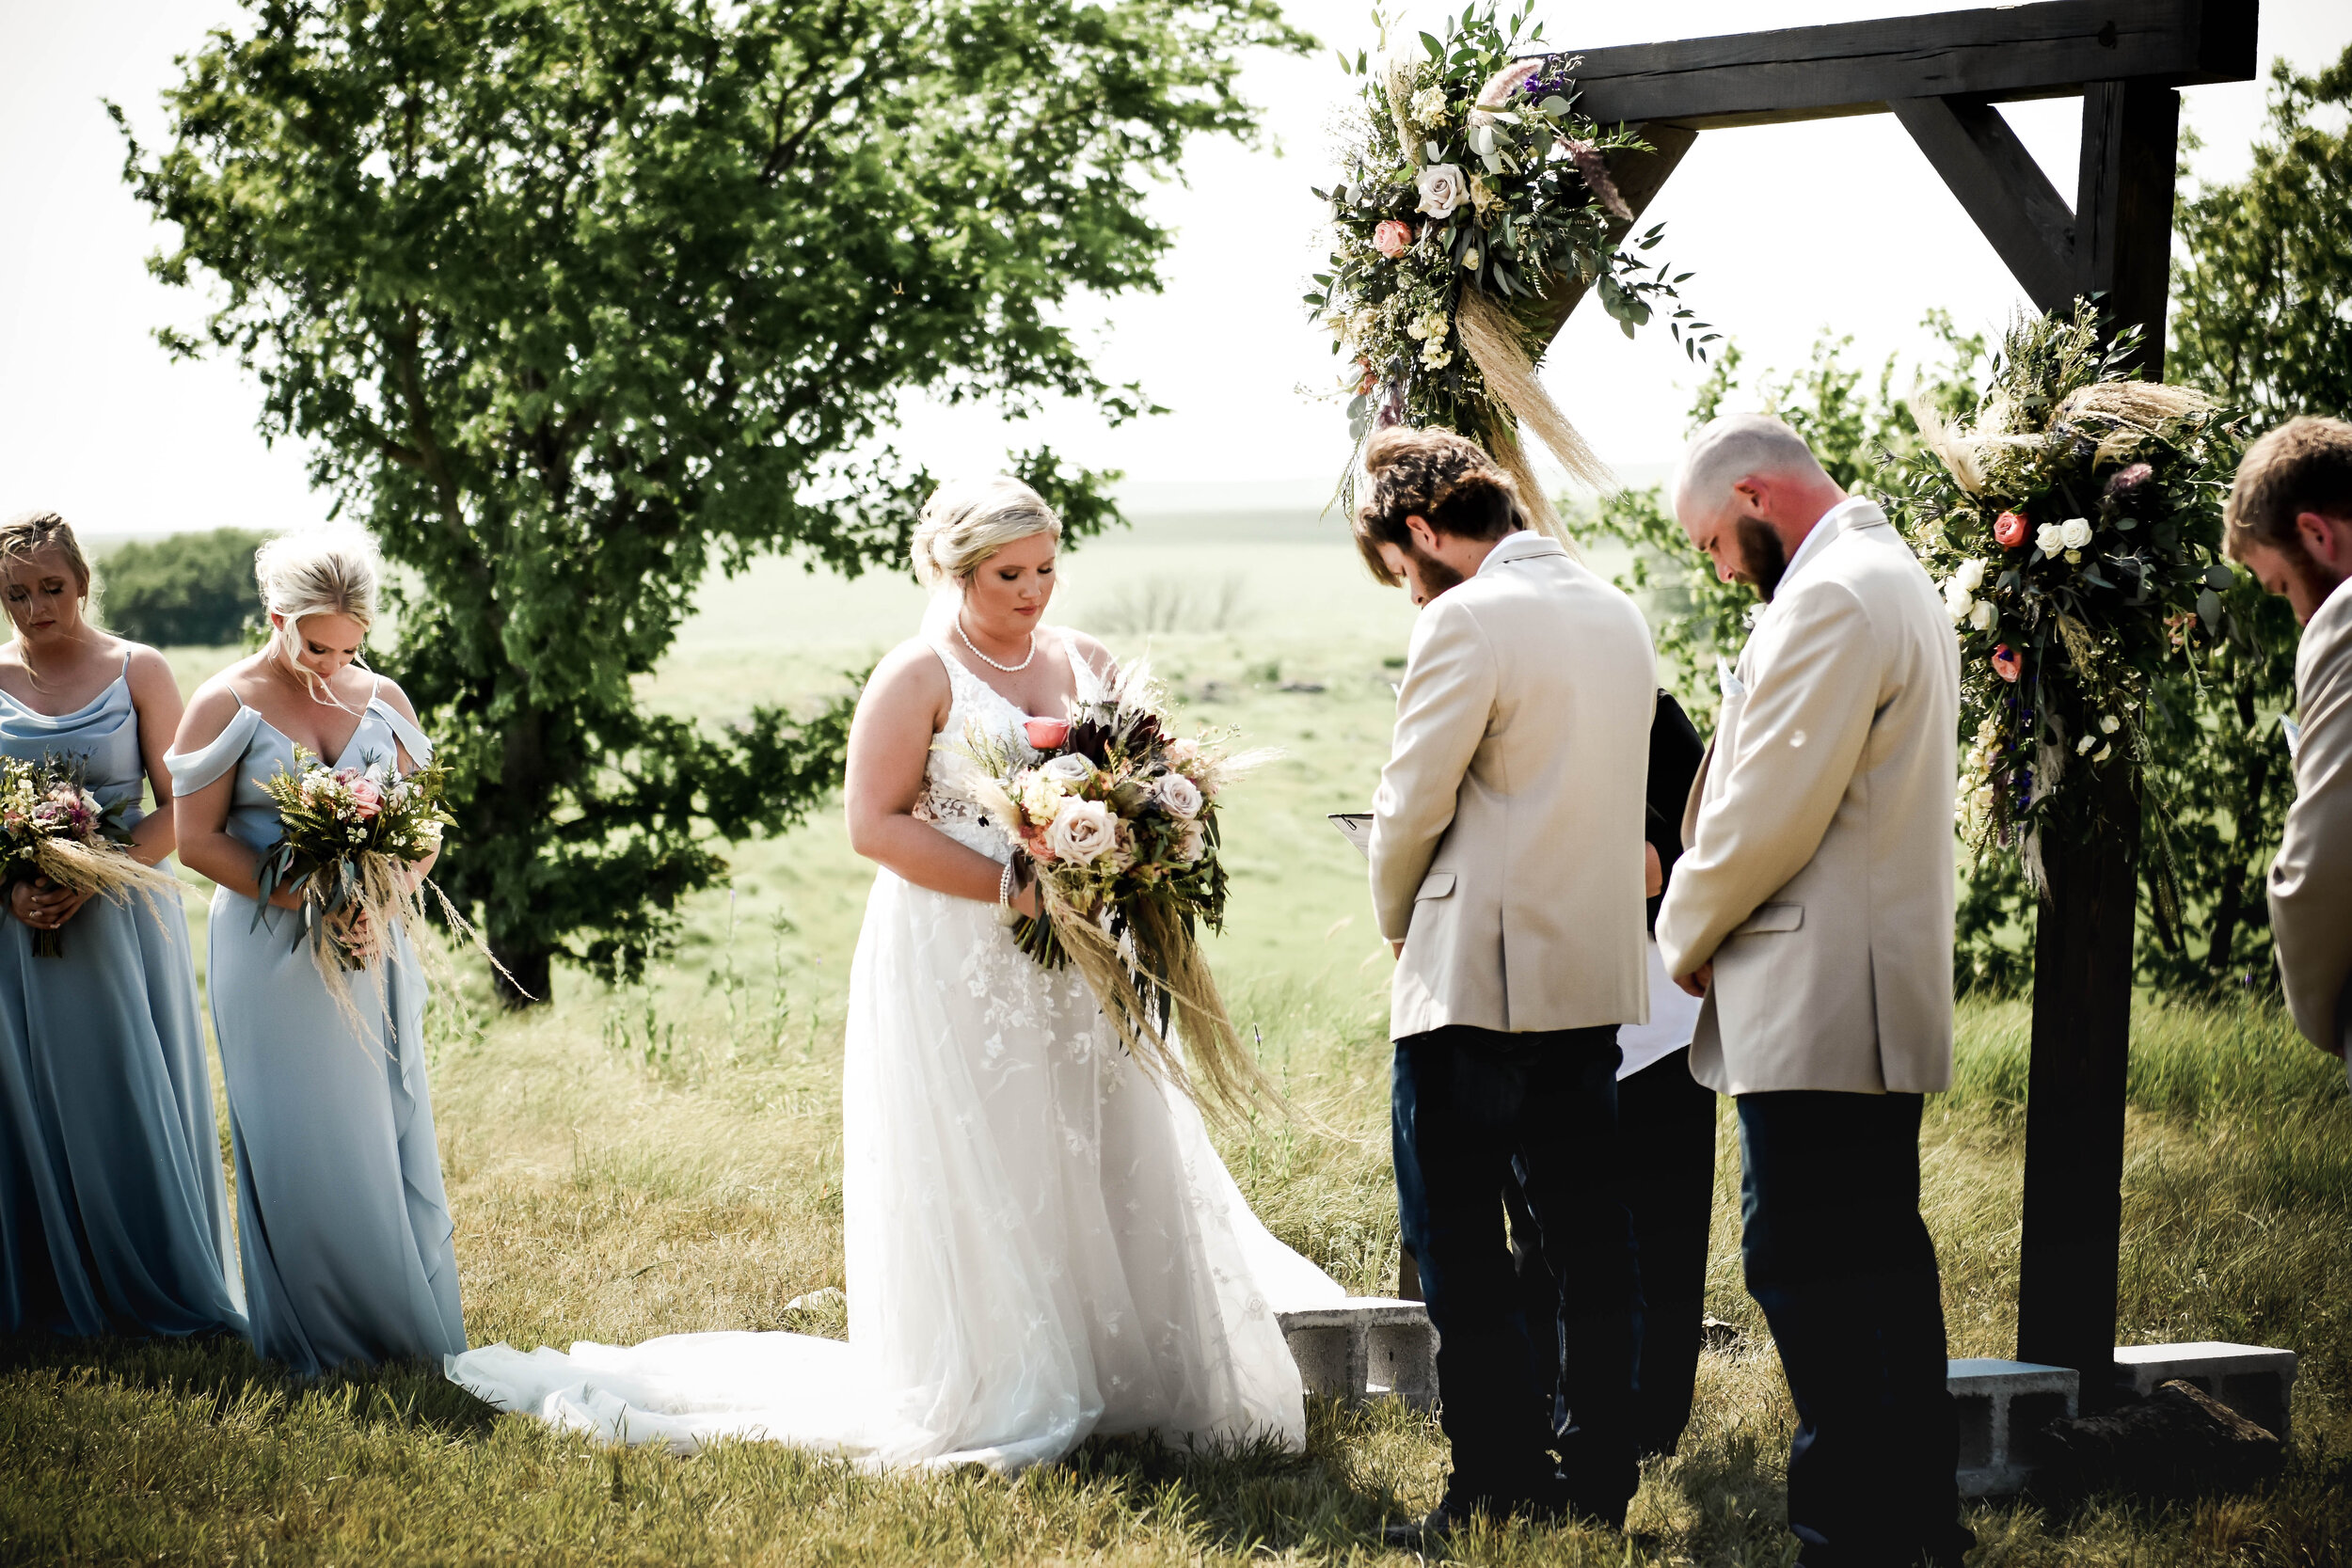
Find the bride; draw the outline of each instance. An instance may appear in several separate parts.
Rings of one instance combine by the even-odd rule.
[[[1003,835],[983,821],[967,787],[974,767],[960,749],[967,732],[986,732],[1024,755],[1024,720],[1062,714],[1113,667],[1093,638],[1042,622],[1055,587],[1060,520],[1028,486],[1002,477],[941,489],[926,506],[913,540],[914,569],[936,593],[925,635],[896,647],[872,673],[850,730],[845,796],[851,845],[880,865],[851,970],[844,1056],[845,1215],[849,1342],[782,1333],[683,1334],[621,1349],[580,1341],[567,1354],[494,1345],[448,1358],[448,1375],[495,1404],[614,1440],[691,1448],[723,1435],[768,1438],[888,1465],[988,1465],[1008,1471],[1059,1458],[1089,1435],[1154,1431],[1169,1440],[1305,1438],[1301,1385],[1274,1311],[1343,1300],[1340,1286],[1265,1231],[1239,1195],[1188,1099],[1136,1067],[1074,973],[1041,970],[1016,948],[1004,908],[1034,914],[1035,886],[1014,887]]]

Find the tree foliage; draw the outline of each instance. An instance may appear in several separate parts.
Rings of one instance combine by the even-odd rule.
[[[125,637],[155,645],[217,645],[238,642],[261,611],[253,561],[265,534],[226,528],[125,544],[109,552],[98,564],[100,615],[105,626]]]
[[[2304,411],[2352,417],[2352,249],[2345,245],[2345,214],[2352,209],[2352,137],[2317,123],[2352,106],[2352,49],[2315,78],[2274,65],[2268,125],[2245,181],[2205,187],[2178,205],[2168,378],[2202,387],[2248,416],[2251,435]],[[2151,738],[2160,753],[2182,759],[2168,780],[2173,852],[2196,870],[2192,904],[2178,926],[2158,921],[2140,949],[2143,974],[2172,989],[2213,990],[2276,984],[2264,881],[2293,795],[2292,772],[2276,717],[2294,706],[2294,663],[2298,633],[2288,607],[2242,573],[2226,598],[2232,634],[2197,702],[2176,701],[2152,708]]]
[[[132,143],[125,176],[182,242],[151,264],[167,283],[213,289],[219,305],[198,336],[165,335],[180,353],[230,355],[261,383],[263,432],[310,441],[315,480],[369,524],[405,580],[392,667],[442,737],[457,826],[443,875],[524,987],[545,996],[549,959],[566,951],[605,974],[632,973],[671,936],[678,899],[725,874],[711,839],[782,829],[836,779],[847,701],[804,722],[763,707],[722,734],[644,709],[631,688],[664,655],[707,573],[781,547],[847,571],[898,558],[929,479],[888,446],[899,397],[914,388],[1026,413],[1052,396],[1089,402],[1116,422],[1150,409],[1141,389],[1098,377],[1058,311],[1077,294],[1152,288],[1170,236],[1144,213],[1143,183],[1168,177],[1188,136],[1253,129],[1234,79],[1247,47],[1303,45],[1266,0],[249,0],[246,21],[213,37],[167,95],[171,140],[152,155]],[[1104,481],[1039,448],[1015,461],[1080,537],[1113,520]]]

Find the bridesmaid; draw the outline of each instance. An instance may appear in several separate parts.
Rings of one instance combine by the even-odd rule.
[[[171,756],[184,862],[215,881],[208,952],[211,1006],[230,1105],[242,1253],[256,1349],[309,1376],[347,1362],[437,1356],[466,1350],[453,1238],[426,1082],[421,1023],[426,990],[413,949],[398,932],[366,970],[348,976],[359,1026],[317,973],[308,941],[296,942],[298,902],[281,889],[256,919],[258,852],[278,838],[279,817],[260,782],[294,766],[296,745],[339,766],[386,758],[413,772],[432,752],[401,689],[357,662],[376,606],[378,564],[367,538],[353,530],[315,530],[277,537],[257,552],[257,574],[271,629],[264,648],[207,682],[193,697]]]
[[[0,931],[0,1330],[177,1335],[246,1332],[239,1289],[230,1272],[227,1202],[186,921],[178,901],[84,897],[34,878],[10,884]],[[164,753],[182,713],[176,679],[156,650],[107,635],[84,619],[90,573],[69,523],[54,513],[28,513],[0,524],[0,582],[14,637],[0,652],[0,753],[26,760],[81,755],[87,786],[108,806],[128,801],[137,859],[157,865],[174,849],[172,786]],[[57,931],[59,955],[35,956],[34,931]],[[141,816],[142,783],[152,780],[158,809]]]

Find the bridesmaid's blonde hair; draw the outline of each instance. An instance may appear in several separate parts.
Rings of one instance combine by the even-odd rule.
[[[1022,539],[1044,532],[1058,540],[1063,526],[1056,513],[1030,486],[1009,476],[998,475],[977,481],[952,481],[941,486],[926,503],[912,539],[913,566],[919,582],[934,588],[967,578],[988,558]]]
[[[300,619],[313,615],[340,613],[358,623],[363,631],[371,626],[376,611],[380,562],[372,541],[357,528],[336,527],[292,531],[271,538],[256,551],[255,572],[264,608],[275,617],[264,653],[303,683],[317,699],[342,705],[297,658]]]
[[[55,548],[62,554],[77,580],[81,594],[86,597],[91,585],[91,573],[72,525],[55,511],[35,510],[20,513],[0,523],[0,561],[26,561],[42,549]]]

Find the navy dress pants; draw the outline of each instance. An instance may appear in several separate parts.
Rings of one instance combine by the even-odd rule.
[[[1615,1027],[1512,1034],[1454,1026],[1397,1041],[1393,1071],[1392,1131],[1397,1149],[1404,1232],[1417,1254],[1423,1294],[1437,1336],[1441,1423],[1453,1450],[1447,1505],[1499,1513],[1564,1505],[1608,1522],[1620,1521],[1638,1478],[1630,1419],[1634,1315],[1639,1300],[1629,1225],[1611,1177],[1615,1148]],[[1546,1268],[1560,1286],[1547,1294],[1550,1321],[1532,1323],[1506,1234],[1503,1192],[1518,1187]],[[1545,1413],[1564,1403],[1567,1419],[1557,1429]]]
[[[1739,1096],[1742,1164],[1743,1262],[1747,1286],[1769,1322],[1800,1421],[1788,1461],[1788,1515],[1804,1568],[1909,1568],[1919,1561],[1954,1565],[1974,1539],[1957,1523],[1957,1417],[1947,1385],[1945,1329],[1934,1248],[1918,1211],[1918,1138],[1923,1101],[1919,1095],[1787,1091]]]

